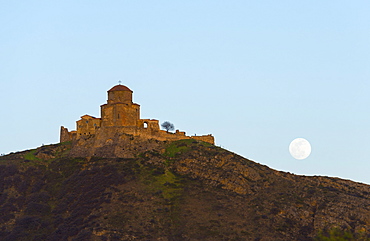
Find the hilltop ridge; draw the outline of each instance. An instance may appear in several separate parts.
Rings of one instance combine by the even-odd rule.
[[[370,186],[337,178],[300,176],[274,170],[206,142],[189,139],[170,142],[124,135],[120,140],[103,147],[93,146],[88,138],[78,142],[66,142],[0,157],[0,209],[3,214],[0,218],[0,240],[313,240],[336,232],[348,236],[352,236],[354,240],[369,240],[370,208]]]

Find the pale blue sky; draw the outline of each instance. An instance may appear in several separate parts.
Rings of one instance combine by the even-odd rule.
[[[214,134],[217,144],[250,159],[278,170],[307,175],[328,175],[370,183],[370,93],[370,26],[370,1],[148,1],[0,1],[0,74],[2,115],[0,129],[0,154],[37,147],[43,144],[58,143],[60,125],[75,129],[75,121],[85,114],[100,116],[100,105],[106,102],[106,91],[120,81],[134,91],[134,101],[141,105],[141,117],[172,121],[177,128],[190,134]],[[294,160],[288,152],[289,142],[298,137],[306,138],[312,145],[312,155],[303,161]]]

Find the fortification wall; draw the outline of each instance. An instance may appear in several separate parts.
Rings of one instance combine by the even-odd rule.
[[[207,142],[213,144],[215,143],[214,138],[210,133],[209,135],[195,136],[191,136],[191,138],[197,140]]]
[[[135,132],[134,128],[129,128],[121,127],[123,128],[110,127],[104,128],[104,127],[97,130],[96,134],[82,136],[77,139],[75,138],[72,143],[72,148],[69,155],[76,157],[84,156],[90,157],[94,156],[105,157],[112,157],[133,158],[140,151],[148,148],[153,145],[157,145],[162,141],[173,141],[193,138],[185,135],[181,131],[181,134],[172,133],[168,133],[162,130],[153,136],[147,135],[141,131]],[[138,135],[127,134],[127,132],[135,133]]]
[[[186,136],[186,133],[178,130],[174,133],[168,132],[155,128],[147,128],[131,126],[103,126],[94,130],[94,133],[84,133],[81,135],[75,131],[73,132],[69,132],[68,129],[62,126],[60,136],[60,142],[71,141],[70,140],[91,138],[95,139],[95,145],[99,147],[103,146],[121,136],[126,135],[138,136],[145,139],[153,139],[161,141],[173,141],[185,139],[193,139],[210,143],[215,144],[213,135],[193,136]]]
[[[63,143],[61,142],[71,141],[72,139],[71,135],[67,128],[66,128],[63,126],[61,126],[60,133],[60,142]]]
[[[158,131],[160,130],[159,125],[159,121],[154,119],[140,119],[138,123],[138,127],[144,128],[145,129],[149,129],[154,131]]]

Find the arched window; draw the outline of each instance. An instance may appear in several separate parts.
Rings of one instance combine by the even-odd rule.
[[[148,123],[146,122],[144,122],[144,128],[148,128]]]

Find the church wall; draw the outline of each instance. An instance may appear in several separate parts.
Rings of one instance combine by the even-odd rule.
[[[135,104],[113,103],[115,104],[106,104],[101,106],[102,126],[138,126],[139,117],[140,113],[140,106],[136,104]]]
[[[133,105],[129,105],[124,108],[124,118],[123,125],[126,126],[138,126],[138,122],[140,117],[140,106],[136,104],[131,104]]]
[[[102,121],[101,126],[114,126],[113,117],[113,109],[114,109],[112,105],[109,105],[105,104],[101,106],[101,119]]]
[[[108,104],[119,102],[120,102],[128,104],[132,104],[132,92],[130,91],[109,91],[108,94]]]
[[[100,127],[101,123],[101,121],[99,118],[95,118],[91,117],[92,118],[87,118],[81,117],[83,118],[76,122],[77,128],[77,137],[83,135],[90,135],[95,134],[96,129]]]

